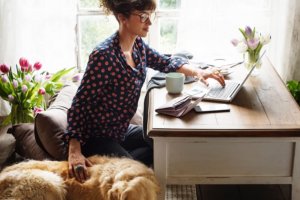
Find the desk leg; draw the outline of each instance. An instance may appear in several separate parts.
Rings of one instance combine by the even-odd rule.
[[[294,156],[293,176],[292,179],[292,200],[300,200],[300,166],[300,157],[299,159],[300,153],[300,142],[296,142]]]
[[[163,200],[165,199],[166,189],[166,143],[161,141],[159,141],[159,139],[154,138],[154,169],[156,177],[158,180],[159,181],[161,190],[158,200]]]
[[[300,181],[298,180],[294,180],[292,186],[292,198],[290,199],[295,200],[300,200]],[[300,177],[296,178],[299,179],[299,178]]]

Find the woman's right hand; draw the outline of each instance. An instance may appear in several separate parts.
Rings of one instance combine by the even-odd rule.
[[[208,78],[212,78],[219,82],[223,87],[224,87],[226,83],[225,82],[224,76],[219,72],[220,71],[213,68],[209,68],[204,70],[200,69],[196,69],[195,71],[196,75],[202,83],[203,83],[208,86],[208,82],[205,80]]]
[[[93,165],[92,164],[81,152],[81,147],[79,142],[75,139],[71,139],[69,143],[69,150],[68,161],[69,167],[68,165],[69,170],[69,174],[71,178],[75,176],[76,180],[82,183],[86,181],[89,177],[88,170],[87,172],[87,167],[91,167]]]

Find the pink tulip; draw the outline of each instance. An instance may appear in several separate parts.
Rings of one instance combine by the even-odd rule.
[[[36,114],[44,111],[43,108],[35,107],[34,108],[34,115],[36,115]]]
[[[43,95],[46,93],[45,89],[44,88],[40,88],[38,92],[38,94]]]
[[[9,67],[7,65],[3,64],[1,65],[0,66],[0,71],[5,74],[7,74],[9,71]]]
[[[21,67],[22,68],[26,68],[26,70],[29,66],[29,63],[27,59],[22,57],[19,59],[19,63]]]
[[[46,74],[45,77],[46,80],[48,80],[52,77],[51,76],[50,74]]]
[[[81,78],[81,74],[77,74],[73,76],[72,79],[73,82],[78,82]]]
[[[1,79],[2,83],[7,83],[8,82],[8,78],[6,76],[2,76]]]
[[[237,46],[239,42],[240,41],[236,39],[232,39],[231,42],[233,45],[233,46]]]
[[[35,70],[40,70],[42,66],[43,65],[39,62],[36,62],[33,67]]]
[[[39,74],[38,74],[34,76],[34,80],[37,82],[42,82],[42,76]]]
[[[248,26],[246,26],[245,29],[245,33],[247,37],[251,37],[252,35],[252,29]]]
[[[8,99],[11,103],[14,99],[14,96],[12,95],[8,95]]]
[[[253,50],[255,50],[257,47],[259,43],[259,39],[254,38],[247,41],[247,43],[248,47]]]
[[[30,74],[26,74],[28,75],[25,75],[25,80],[29,82],[33,79],[32,78]]]
[[[13,80],[13,84],[12,82],[14,88],[17,88],[18,86],[18,82],[15,80]]]
[[[28,88],[26,85],[22,85],[22,88],[21,89],[23,93],[27,93],[25,92],[29,89]]]

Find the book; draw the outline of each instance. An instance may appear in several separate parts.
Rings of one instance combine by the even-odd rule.
[[[196,106],[202,100],[206,93],[200,93],[202,94],[201,96],[198,94],[196,99],[194,95],[188,95],[186,94],[182,96],[175,98],[168,102],[162,105],[155,109],[156,112],[158,113],[176,117],[181,117],[185,115]]]

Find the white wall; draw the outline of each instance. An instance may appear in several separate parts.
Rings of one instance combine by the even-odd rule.
[[[4,63],[8,65],[15,66],[17,64],[20,57],[26,57],[32,64],[37,61],[42,62],[44,70],[54,72],[62,68],[74,67],[76,62],[75,48],[76,36],[75,38],[76,12],[76,1],[72,0],[16,0],[0,0],[0,64]]]

